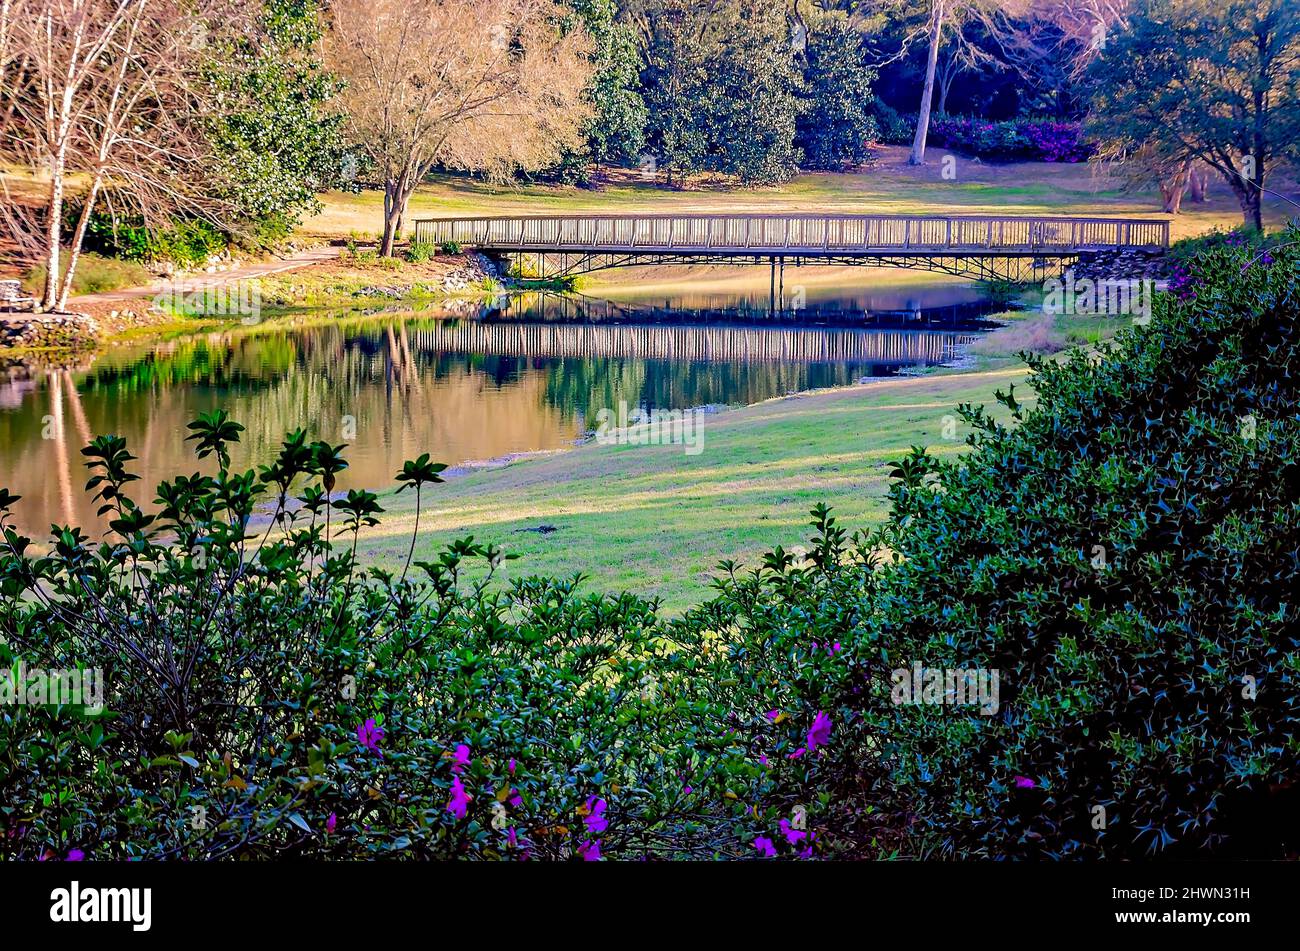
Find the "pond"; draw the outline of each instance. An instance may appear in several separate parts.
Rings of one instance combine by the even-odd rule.
[[[744,294],[616,300],[524,294],[449,316],[444,312],[322,313],[300,324],[241,327],[106,351],[63,370],[14,367],[0,373],[0,485],[24,497],[15,509],[20,529],[43,538],[51,523],[78,524],[97,535],[99,524],[83,489],[87,477],[79,450],[94,435],[113,433],[126,437],[142,482],[135,500],[150,504],[157,481],[202,469],[184,440],[187,423],[200,413],[223,408],[247,428],[233,461],[241,468],[269,461],[287,429],[305,428],[311,437],[348,445],[349,467],[339,487],[387,488],[404,460],[426,452],[450,465],[471,466],[521,453],[563,449],[590,432],[599,409],[670,409],[752,403],[798,391],[846,384],[955,360],[983,326],[978,317],[989,309],[970,285],[943,285],[871,296],[813,294],[798,310],[772,315]]]

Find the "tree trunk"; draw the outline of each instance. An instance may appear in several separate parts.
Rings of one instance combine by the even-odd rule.
[[[1191,168],[1191,161],[1189,160],[1179,166],[1172,175],[1160,181],[1160,189],[1163,200],[1163,211],[1173,215],[1180,214],[1182,200],[1187,189]]]
[[[1253,185],[1246,188],[1243,194],[1239,196],[1243,214],[1243,220],[1246,227],[1258,231],[1263,231],[1262,214],[1261,190]]]
[[[946,0],[932,0],[933,4],[926,74],[912,150],[909,159],[909,165],[925,165],[925,152],[934,86],[936,69],[944,16]]]
[[[1236,169],[1229,165],[1218,170],[1237,198],[1243,214],[1243,224],[1247,229],[1262,230],[1262,214],[1261,201],[1263,173],[1261,169],[1256,170],[1256,180],[1248,180]]]
[[[73,280],[81,249],[102,180],[102,170],[97,170],[86,197],[69,250],[68,266],[59,295],[56,308],[60,312],[66,312],[67,305],[73,285]]]
[[[391,178],[386,178],[384,186],[383,215],[384,226],[379,252],[380,256],[386,257],[391,256],[393,245],[395,239],[394,230],[396,223],[394,209],[396,205],[396,181]]]
[[[42,307],[46,310],[56,310],[58,302],[60,259],[61,227],[64,181],[63,183],[64,161],[63,154],[51,158],[51,170],[52,174],[46,238],[46,258],[47,272]]]
[[[1194,165],[1189,175],[1188,182],[1188,196],[1192,202],[1203,203],[1207,201],[1208,177],[1207,171],[1202,165]]]

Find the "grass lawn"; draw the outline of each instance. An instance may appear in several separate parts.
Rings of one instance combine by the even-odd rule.
[[[866,385],[779,399],[706,417],[702,453],[689,457],[680,446],[643,447],[586,445],[568,452],[517,461],[507,466],[454,478],[426,493],[416,559],[427,558],[448,541],[469,534],[522,556],[502,566],[505,576],[589,574],[591,590],[631,590],[663,599],[666,610],[676,613],[708,597],[708,580],[720,559],[732,558],[754,566],[761,553],[779,544],[790,548],[807,542],[809,508],[825,500],[850,529],[869,528],[885,515],[889,464],[914,444],[928,445],[940,456],[964,450],[965,426],[959,422],[955,439],[943,439],[944,418],[962,401],[1003,409],[993,398],[994,391],[1025,379],[1023,366],[992,371],[886,380]],[[382,501],[390,510],[380,526],[364,534],[360,551],[367,561],[398,568],[404,559],[413,523],[414,495],[387,490]]]
[[[910,214],[1060,214],[1162,217],[1156,189],[1125,193],[1119,180],[1088,164],[1021,163],[994,165],[959,158],[954,181],[941,177],[941,150],[930,150],[926,167],[907,166],[905,147],[882,147],[874,164],[854,173],[805,173],[783,186],[737,190],[724,188],[673,190],[643,179],[636,171],[618,173],[601,189],[546,186],[498,186],[461,176],[438,176],[418,190],[410,206],[411,217],[565,213],[822,211]],[[382,227],[382,193],[371,190],[356,194],[333,192],[323,195],[324,210],[304,223],[303,232],[314,237],[372,236]],[[1224,183],[1214,181],[1206,204],[1184,203],[1184,213],[1173,219],[1173,239],[1241,225],[1240,208]],[[1266,203],[1269,223],[1280,223],[1294,207],[1273,199]],[[1278,177],[1272,187],[1292,193],[1295,188]]]

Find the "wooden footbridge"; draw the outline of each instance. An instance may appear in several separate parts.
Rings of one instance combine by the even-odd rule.
[[[452,244],[497,255],[535,258],[541,276],[567,276],[613,267],[654,264],[770,264],[773,268],[817,264],[883,266],[922,269],[984,279],[1030,280],[1075,262],[1082,253],[1119,251],[1162,252],[1169,246],[1170,221],[1150,219],[1035,216],[913,216],[836,214],[630,214],[618,215],[529,216],[427,219],[415,221],[413,240],[439,245]]]

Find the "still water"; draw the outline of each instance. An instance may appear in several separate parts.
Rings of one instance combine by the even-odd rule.
[[[301,327],[243,327],[106,351],[65,368],[0,366],[0,485],[23,496],[16,509],[18,527],[41,538],[51,523],[78,524],[98,535],[99,524],[83,490],[87,476],[79,450],[94,434],[125,435],[142,481],[136,499],[149,504],[158,481],[209,467],[196,461],[184,440],[187,423],[200,413],[224,407],[247,428],[233,462],[243,468],[270,460],[287,429],[306,428],[310,437],[348,444],[349,467],[339,487],[386,488],[403,461],[425,452],[448,464],[472,464],[514,454],[564,448],[593,428],[597,411],[624,403],[643,410],[752,403],[796,391],[837,385],[955,360],[978,331],[984,306],[973,290],[949,284],[866,300],[843,295],[811,300],[794,313],[772,315],[745,297],[610,301],[525,294],[453,316],[433,311],[395,314],[323,313]]]

